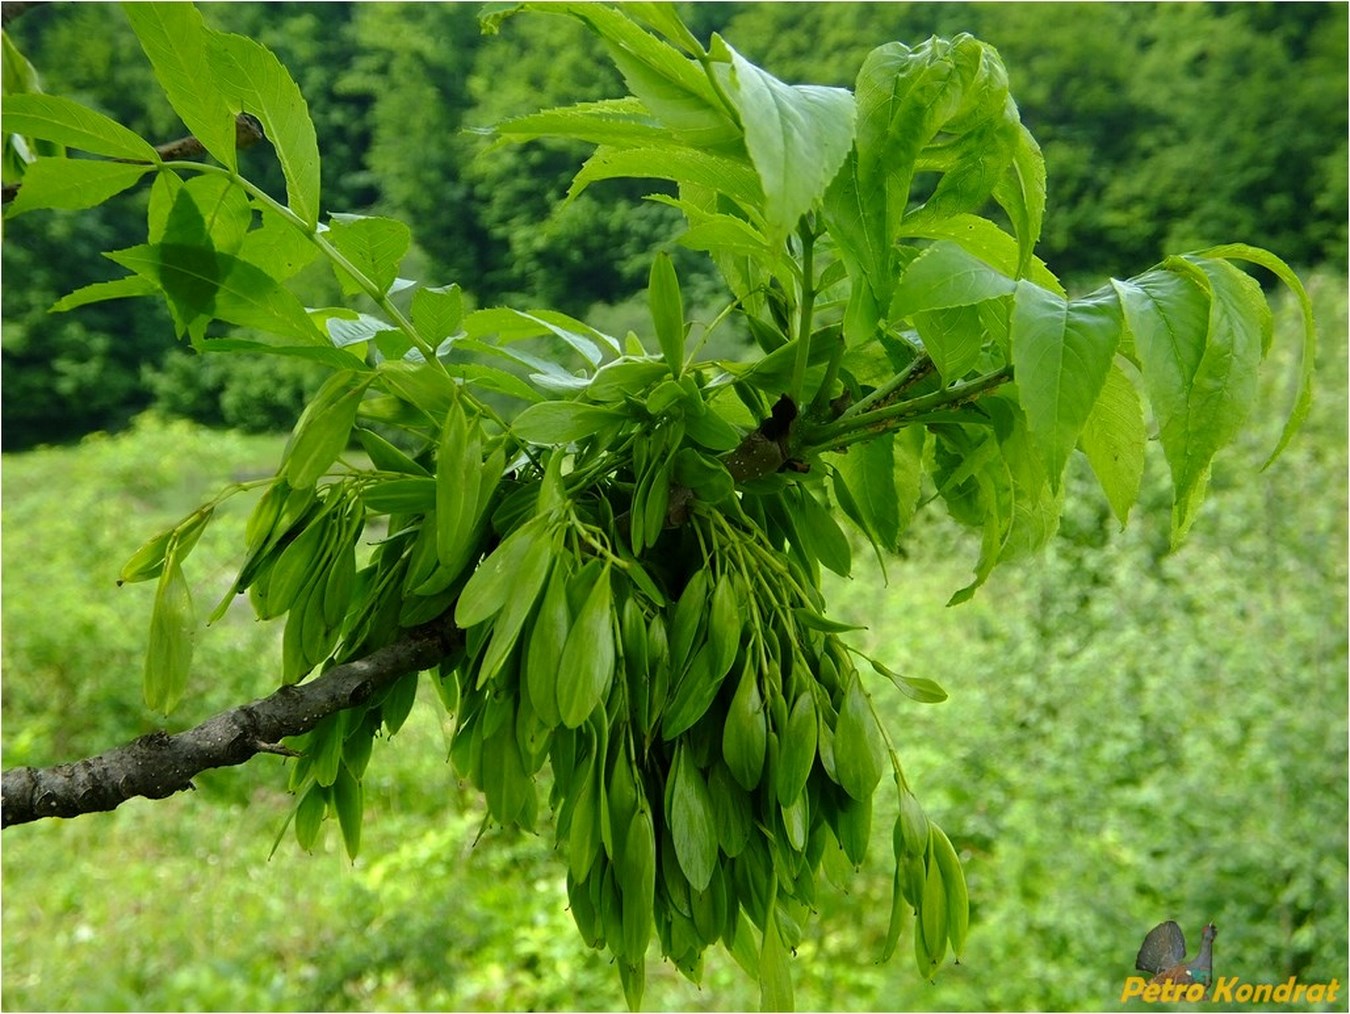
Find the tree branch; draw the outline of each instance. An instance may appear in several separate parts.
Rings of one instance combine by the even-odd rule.
[[[192,787],[191,779],[201,771],[243,763],[259,753],[291,754],[279,741],[308,731],[330,714],[360,705],[404,675],[430,668],[451,652],[462,635],[445,619],[424,626],[365,657],[335,666],[311,682],[281,688],[266,698],[225,711],[186,731],[172,735],[159,731],[86,760],[43,768],[23,767],[4,771],[0,779],[0,826],[5,827],[55,816],[64,817],[111,810],[137,795],[157,800]]]
[[[207,154],[205,148],[195,136],[191,135],[155,146],[161,161],[189,160],[199,158]],[[239,113],[236,117],[236,144],[239,149],[247,148],[264,139],[263,128],[257,118],[247,113]],[[8,203],[15,199],[21,186],[21,181],[0,187],[0,203]],[[128,159],[112,159],[112,161],[143,165],[142,160]]]

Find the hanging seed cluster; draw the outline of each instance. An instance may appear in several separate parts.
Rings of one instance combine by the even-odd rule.
[[[841,850],[851,865],[862,864],[871,830],[873,793],[888,769],[902,787],[903,777],[839,627],[821,615],[819,594],[787,544],[815,545],[783,522],[803,515],[801,490],[694,503],[679,531],[632,524],[635,516],[664,520],[668,477],[677,472],[676,455],[690,450],[708,474],[722,468],[716,459],[688,447],[673,452],[670,429],[637,437],[633,472],[569,497],[555,451],[543,480],[513,494],[512,523],[460,593],[454,620],[469,633],[465,658],[452,674],[459,722],[451,754],[457,768],[484,792],[493,819],[532,827],[539,807],[535,775],[550,765],[558,851],[566,862],[570,908],[585,942],[613,953],[632,1005],[639,1002],[650,939],[688,976],[698,979],[703,949],[720,941],[760,977],[766,1007],[791,1007],[787,954],[797,947],[815,900],[817,873],[827,850]],[[917,910],[916,958],[931,977],[950,942],[959,949],[965,934],[965,883],[951,845],[902,788],[905,805],[897,831],[897,895],[888,952],[899,934],[903,901]]]
[[[911,795],[862,675],[879,674],[918,702],[944,699],[931,681],[903,677],[845,644],[846,627],[824,616],[818,568],[849,569],[849,542],[807,485],[777,473],[738,483],[727,468],[743,436],[709,409],[701,379],[687,372],[676,381],[659,360],[629,356],[597,373],[592,397],[646,383],[646,397],[621,409],[601,403],[545,402],[522,414],[510,431],[491,433],[467,396],[444,374],[387,363],[379,378],[397,406],[367,401],[365,410],[440,413],[427,451],[412,457],[369,430],[356,429],[373,467],[318,486],[315,463],[331,453],[333,410],[301,420],[279,477],[268,486],[247,524],[248,559],[217,615],[243,590],[261,619],[285,615],[284,679],[295,682],[321,665],[362,657],[410,628],[449,613],[464,635],[463,648],[434,671],[434,683],[456,723],[450,754],[455,770],[483,792],[491,821],[535,829],[542,808],[551,809],[572,914],[585,943],[613,954],[631,1005],[640,1004],[649,943],[697,981],[705,948],[721,942],[760,983],[766,1008],[793,1005],[788,961],[813,910],[822,863],[862,865],[871,833],[874,791],[889,770],[899,794],[892,917],[883,957],[890,956],[912,909],[915,956],[922,974],[932,976],[950,946],[959,955],[967,925],[965,883],[955,851]],[[336,817],[351,855],[359,849],[363,776],[376,734],[396,732],[414,703],[418,674],[410,673],[373,702],[331,716],[303,738],[291,775],[297,840],[312,849],[328,816]],[[173,550],[196,538],[210,509],[142,548],[123,574],[128,581],[179,573]],[[336,375],[318,401],[347,406],[370,380]],[[380,515],[388,524],[362,567],[357,547]]]

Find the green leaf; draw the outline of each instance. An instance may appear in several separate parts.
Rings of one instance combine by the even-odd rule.
[[[680,869],[695,890],[703,891],[708,888],[717,859],[718,847],[716,824],[708,786],[690,754],[689,747],[682,743],[677,746],[665,798],[666,815]]]
[[[685,24],[680,19],[676,4],[667,2],[641,2],[635,0],[625,4],[624,10],[658,31],[670,41],[681,47],[692,56],[697,57],[704,53],[703,47]]]
[[[604,345],[618,356],[622,351],[615,339],[574,318],[557,311],[541,309],[524,312],[502,306],[472,312],[464,318],[462,325],[467,337],[476,338],[495,333],[500,344],[504,344],[527,338],[551,334],[567,343],[592,367],[597,366],[604,357],[599,345]],[[532,365],[544,371],[569,376],[553,363],[521,356],[520,361],[526,365]]]
[[[180,563],[189,554],[215,512],[212,507],[204,506],[175,526],[160,533],[150,539],[136,551],[119,572],[117,585],[147,580],[160,576],[171,552],[175,560]]]
[[[174,709],[185,690],[194,647],[195,619],[190,591],[177,559],[172,551],[158,583],[151,620],[143,683],[144,698],[149,709],[167,714]]]
[[[216,175],[197,176],[184,181],[171,171],[159,171],[151,189],[148,216],[148,240],[153,243],[163,242],[208,244],[219,252],[234,255],[241,248],[252,223],[253,213],[246,193],[235,181]]]
[[[1256,301],[1262,297],[1249,277],[1222,261],[1206,261],[1203,266],[1172,258],[1162,267],[1125,282],[1114,282],[1139,354],[1144,380],[1172,476],[1175,493],[1172,532],[1174,544],[1184,537],[1204,496],[1213,454],[1229,441],[1247,413],[1255,394],[1255,372],[1261,355],[1264,325]]]
[[[395,396],[420,410],[438,424],[444,420],[457,393],[456,385],[445,372],[429,364],[387,360],[379,364],[378,375],[384,386]]]
[[[4,132],[46,139],[77,149],[114,158],[122,158],[151,162],[158,162],[158,154],[150,144],[134,132],[106,116],[69,99],[41,94],[7,95],[0,115]]]
[[[239,35],[212,32],[208,34],[206,65],[214,75],[217,86],[229,99],[257,117],[276,153],[285,179],[289,206],[312,231],[317,227],[320,195],[320,160],[315,132],[303,95],[277,57],[259,43]],[[200,75],[206,67],[196,70]]]
[[[235,110],[218,84],[207,56],[209,32],[205,29],[201,15],[191,3],[135,3],[122,6],[171,105],[188,129],[211,155],[231,170],[237,170]]]
[[[722,739],[722,754],[728,768],[739,784],[749,792],[759,784],[764,766],[766,752],[768,728],[765,704],[759,688],[757,672],[753,666],[747,665],[743,672],[737,689],[727,710]]]
[[[436,509],[436,492],[434,480],[429,477],[384,480],[364,486],[361,495],[362,501],[370,511],[383,514],[406,514],[425,513]],[[365,445],[367,431],[358,429],[357,433]]]
[[[328,789],[316,783],[312,783],[298,802],[295,815],[295,831],[297,843],[306,852],[312,851],[317,841],[327,809]]]
[[[1046,204],[1046,166],[1040,147],[1029,130],[1019,122],[1011,160],[993,192],[994,198],[1006,212],[1017,234],[1020,251],[1015,274],[1019,277],[1023,276],[1033,264],[1033,250],[1040,236]],[[1045,284],[1033,276],[1031,280]]]
[[[533,793],[533,785],[525,771],[514,731],[514,716],[510,712],[493,735],[484,739],[482,749],[482,788],[491,816],[506,827],[516,823],[523,815]]]
[[[730,424],[715,410],[709,409],[701,413],[694,411],[685,415],[686,434],[695,442],[708,449],[719,453],[733,450],[742,442],[742,434]]]
[[[222,320],[315,344],[326,344],[326,340],[295,295],[253,264],[227,254],[217,254],[224,274],[215,303],[215,315]]]
[[[65,312],[85,305],[113,299],[142,296],[152,296],[158,294],[159,288],[154,282],[139,275],[132,275],[110,281],[92,283],[62,297],[50,308],[50,312]]]
[[[1120,339],[1123,322],[1119,300],[1110,288],[1070,302],[1027,281],[1018,282],[1011,324],[1012,358],[1018,389],[1030,436],[1041,453],[1052,489],[1057,491],[1068,458],[1100,394]]]
[[[236,254],[239,258],[255,266],[279,283],[295,276],[319,255],[318,248],[290,223],[282,220],[277,214],[264,210],[260,227],[249,230]]]
[[[773,770],[775,794],[781,806],[791,806],[803,792],[816,758],[819,722],[811,689],[801,691],[793,705],[781,741],[778,761]]]
[[[886,676],[905,695],[920,703],[940,703],[947,700],[948,695],[942,687],[933,680],[921,677],[909,677],[896,672],[874,659],[870,662],[874,670],[880,674]]]
[[[709,771],[707,781],[719,846],[728,857],[736,857],[744,851],[749,842],[752,833],[751,798],[737,783],[724,763],[715,760]]]
[[[708,624],[709,665],[713,677],[719,680],[730,670],[741,644],[744,619],[732,580],[725,572],[717,580],[711,597]]]
[[[297,489],[312,486],[328,469],[347,446],[359,406],[371,378],[348,372],[336,374],[328,380],[305,409],[297,423],[283,459],[282,467],[290,485]]]
[[[479,666],[477,684],[481,688],[494,677],[509,657],[537,600],[551,569],[554,549],[551,539],[533,539],[513,575],[506,601],[494,620],[491,640]]]
[[[562,806],[571,806],[567,824],[568,842],[566,857],[572,877],[584,878],[589,874],[601,843],[600,823],[596,798],[599,783],[594,770],[594,754],[578,765],[573,774],[571,791]],[[559,826],[560,832],[564,825],[560,819]]]
[[[608,563],[597,576],[568,633],[559,664],[557,690],[559,714],[564,724],[571,729],[580,726],[603,701],[612,681],[615,667],[615,655],[612,597],[610,571]]]
[[[362,784],[353,774],[344,762],[339,768],[338,775],[333,784],[333,803],[342,832],[345,848],[349,859],[355,861],[360,850],[361,829],[364,805]]]
[[[476,424],[471,426],[461,398],[455,397],[443,422],[437,453],[435,478],[437,522],[437,554],[442,565],[448,567],[456,563],[471,534],[476,517],[478,494],[482,479],[482,452],[480,432]]]
[[[883,965],[890,960],[894,953],[903,925],[906,908],[904,902],[904,876],[901,863],[897,862],[893,876],[891,904],[887,931],[884,940],[880,961]]]
[[[532,404],[544,401],[545,397],[518,377],[498,368],[481,364],[467,363],[465,364],[447,364],[446,368],[448,375],[461,378],[477,388],[491,391]]]
[[[831,633],[843,633],[868,629],[863,625],[850,624],[830,619],[808,608],[802,607],[796,607],[791,610],[791,614],[800,625],[808,629]]]
[[[930,844],[923,889],[918,914],[918,924],[915,928],[916,933],[922,933],[924,946],[934,970],[941,962],[946,952],[949,935],[949,914],[947,904],[947,894],[940,867],[933,854],[932,838],[937,826],[930,823]]]
[[[884,434],[870,440],[856,444],[834,459],[837,472],[842,475],[866,525],[867,531],[882,547],[892,551],[897,547],[901,521],[895,473],[895,439],[893,434]]]
[[[706,643],[700,646],[686,666],[682,666],[683,675],[664,708],[661,718],[661,731],[663,739],[670,741],[693,726],[707,713],[726,677],[726,673],[717,676],[712,669],[712,648]]]
[[[848,684],[835,729],[834,746],[835,767],[839,783],[851,797],[859,801],[870,799],[881,776],[886,756],[886,750],[881,731],[858,677],[855,672]]]
[[[548,137],[569,138],[598,145],[614,145],[621,148],[668,144],[670,136],[635,97],[623,97],[548,109],[503,121],[493,128],[495,133],[507,139],[518,142]]]
[[[1147,434],[1140,396],[1133,383],[1118,364],[1113,364],[1107,375],[1101,392],[1080,434],[1080,445],[1105,493],[1114,514],[1124,528],[1130,509],[1138,497],[1143,475]]]
[[[550,543],[547,527],[547,518],[537,517],[518,528],[508,536],[478,565],[458,598],[455,611],[455,624],[464,630],[495,616],[507,602],[518,574],[535,545],[540,542]]]
[[[960,379],[977,364],[986,343],[986,336],[981,323],[979,307],[967,305],[914,313],[913,319],[925,349],[932,359],[944,381],[950,383]]]
[[[11,217],[30,211],[44,209],[79,210],[94,207],[132,186],[154,166],[68,158],[41,158],[28,166],[22,184],[7,214]]]
[[[700,499],[709,503],[719,503],[734,493],[734,481],[722,460],[698,451],[691,447],[684,447],[675,455],[673,478],[678,484],[693,490]]]
[[[532,706],[546,726],[553,727],[562,722],[558,701],[557,685],[562,655],[571,625],[571,618],[566,591],[568,573],[560,562],[553,570],[530,634],[524,665],[526,687]]]
[[[851,570],[851,548],[847,539],[831,512],[821,505],[810,491],[801,488],[797,501],[798,511],[796,518],[797,530],[807,551],[824,566],[842,577],[847,577]]]
[[[761,1011],[790,1011],[794,1009],[794,994],[787,950],[781,939],[776,912],[771,910],[766,917],[759,966],[761,993]]]
[[[892,268],[893,248],[887,237],[886,212],[883,188],[864,186],[858,176],[858,156],[855,148],[825,193],[824,210],[831,235],[837,243],[841,259],[846,264],[852,285],[843,324],[846,341],[851,345],[865,342],[873,336],[886,307],[890,305],[895,279]]]
[[[324,235],[353,266],[372,282],[379,293],[388,293],[397,277],[397,270],[411,243],[411,231],[404,223],[386,218],[359,216],[333,216]],[[359,295],[364,290],[354,278],[335,265],[335,271],[347,296]]]
[[[296,604],[311,584],[315,573],[328,553],[335,531],[327,514],[321,514],[309,522],[303,530],[284,547],[276,557],[268,577],[268,603],[272,613],[276,614],[294,608],[296,613],[303,611]]]
[[[1017,289],[1018,283],[971,254],[958,244],[948,239],[935,242],[906,268],[895,290],[889,310],[889,319],[896,321],[912,316],[915,312],[970,305],[1011,294]]]
[[[577,402],[551,401],[528,406],[512,422],[511,430],[517,438],[530,443],[544,445],[561,445],[583,439],[608,426],[627,418],[626,414],[615,410]]]
[[[765,193],[764,214],[770,235],[783,238],[796,227],[798,219],[824,196],[826,189],[844,162],[853,143],[855,106],[852,94],[846,89],[815,86],[789,86],[748,61],[719,40],[714,49],[724,49],[731,62],[714,64],[738,109],[745,132],[745,143]]]
[[[685,329],[683,304],[677,275],[669,255],[662,251],[654,257],[650,274],[648,293],[650,312],[660,348],[672,374],[678,378],[683,371]]]
[[[625,357],[610,362],[598,370],[586,388],[589,399],[600,402],[613,403],[625,401],[636,392],[648,389],[658,380],[668,377],[670,371],[666,363],[654,358],[635,358]]]
[[[458,332],[463,318],[463,294],[457,283],[442,287],[421,287],[413,295],[411,305],[412,320],[421,336],[434,347],[438,346],[442,341]]]
[[[883,242],[888,245],[895,239],[908,199],[918,154],[959,106],[961,84],[952,59],[953,43],[934,38],[913,50],[897,41],[877,48],[865,58],[855,86],[858,111],[858,179],[860,191],[878,204],[883,213],[884,227]]]
[[[1001,108],[999,112],[970,110],[957,117],[962,125],[954,143],[932,145],[920,155],[915,167],[919,172],[937,170],[943,173],[923,207],[925,211],[945,216],[975,212],[987,203],[1013,157],[1017,144],[1018,124],[1015,105],[1008,97],[1004,78],[1001,101],[994,100]],[[947,127],[954,128],[957,120],[953,120]]]
[[[632,93],[663,123],[690,146],[708,149],[735,142],[741,134],[699,65],[642,29],[617,10],[597,4],[546,4],[534,5],[539,10],[572,14],[589,24],[605,42],[611,57]]]
[[[1311,301],[1301,281],[1285,262],[1268,251],[1244,244],[1228,244],[1199,252],[1198,257],[1248,261],[1260,265],[1275,274],[1294,294],[1299,304],[1303,320],[1303,337],[1301,352],[1298,393],[1277,445],[1263,467],[1268,467],[1282,452],[1301,426],[1311,407],[1313,379],[1316,365],[1317,331]]]
[[[14,43],[7,33],[0,33],[0,45],[3,49],[3,57],[0,61],[0,93],[6,97],[23,94],[41,93],[41,83],[37,71]],[[4,180],[9,181],[10,177],[6,175]]]
[[[753,169],[741,160],[696,149],[667,145],[627,149],[601,146],[584,164],[573,179],[566,200],[571,202],[594,182],[618,178],[651,178],[669,180],[680,184],[705,186],[731,197],[747,212],[757,216],[764,199],[760,182]]]
[[[372,430],[359,428],[355,431],[357,437],[376,469],[383,471],[401,473],[425,478],[431,473],[384,437]],[[435,503],[429,503],[427,507],[432,508]],[[428,490],[433,485],[428,483]]]
[[[926,853],[930,832],[930,823],[919,802],[910,790],[902,789],[900,793],[900,809],[893,832],[893,850],[897,860],[907,856],[921,859]]]
[[[968,892],[964,874],[958,855],[944,831],[939,826],[930,823],[930,835],[932,846],[931,861],[936,863],[943,884],[948,927],[948,937],[954,954],[958,961],[963,953],[969,922],[969,905]]]
[[[709,570],[705,567],[695,572],[686,584],[675,607],[671,623],[670,646],[670,657],[673,668],[679,673],[688,661],[702,625],[702,620],[709,601],[711,579]],[[668,738],[676,734],[667,732]]]
[[[653,195],[649,198],[681,208],[691,223],[689,227],[679,238],[680,244],[690,249],[707,251],[716,255],[733,254],[768,263],[778,257],[778,252],[766,237],[745,219],[727,214],[703,214],[686,203],[670,200],[661,195]]]
[[[189,331],[198,341],[207,321],[215,318],[315,344],[328,344],[294,295],[252,264],[202,245],[164,242],[140,245],[104,255],[160,286],[165,293],[180,332]]]
[[[654,829],[651,814],[644,804],[636,809],[632,816],[625,837],[625,848],[621,866],[624,938],[623,945],[630,960],[641,961],[647,949],[652,927],[656,861]]]
[[[172,545],[176,529],[170,528],[152,537],[139,548],[128,560],[119,573],[118,584],[133,583],[158,577],[162,574],[167,555]]]
[[[1025,277],[1038,285],[1062,296],[1067,295],[1058,279],[1039,258],[1032,256],[1027,263],[1021,263],[1025,251],[1014,238],[987,219],[971,214],[936,216],[920,211],[906,217],[900,227],[900,236],[935,240],[946,239],[958,244],[975,257],[1009,278]]]

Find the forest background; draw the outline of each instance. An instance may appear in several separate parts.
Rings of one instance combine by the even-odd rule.
[[[1153,496],[1122,535],[1082,475],[1049,555],[995,576],[972,604],[943,609],[978,552],[970,539],[932,518],[915,524],[908,558],[832,590],[839,617],[867,624],[877,647],[945,685],[953,699],[938,709],[892,711],[916,784],[969,863],[974,925],[968,959],[928,986],[903,958],[877,966],[889,895],[888,842],[824,909],[796,959],[799,1006],[820,1009],[1114,1009],[1144,931],[1176,917],[1195,941],[1205,920],[1219,923],[1216,970],[1255,981],[1346,979],[1346,439],[1347,7],[1343,4],[726,4],[681,7],[697,35],[718,31],[783,80],[848,85],[874,45],[966,30],[999,47],[1024,118],[1046,153],[1051,200],[1039,253],[1065,280],[1137,273],[1169,251],[1241,239],[1266,245],[1308,277],[1324,335],[1317,406],[1299,440],[1269,472],[1257,472],[1273,428],[1256,426],[1214,474],[1214,493],[1184,548],[1168,550],[1165,476],[1151,469]],[[491,832],[474,844],[483,809],[445,764],[441,719],[420,705],[372,787],[363,857],[349,866],[336,842],[310,857],[285,844],[265,861],[288,808],[279,761],[202,778],[196,797],[127,805],[116,813],[9,831],[4,844],[3,1004],[6,1009],[609,1008],[623,1006],[616,975],[576,937],[547,839]],[[177,346],[161,306],[137,299],[48,314],[58,296],[116,272],[100,255],[144,215],[145,189],[91,212],[34,215],[6,223],[3,250],[4,766],[74,759],[160,726],[138,698],[149,593],[112,587],[117,566],[144,537],[228,481],[272,469],[286,431],[323,376],[304,364],[193,354]],[[694,307],[713,287],[712,265],[673,244],[675,211],[642,199],[652,184],[607,182],[562,206],[583,150],[549,142],[493,151],[474,129],[541,107],[623,92],[596,42],[560,19],[522,19],[498,38],[478,34],[475,4],[201,4],[209,24],[264,41],[296,76],[318,127],[328,210],[388,214],[414,229],[413,276],[457,281],[478,305],[555,306],[612,333],[645,326],[645,282],[654,249],[671,249]],[[6,28],[52,92],[93,105],[157,143],[182,135],[119,8],[108,4],[42,4]],[[194,720],[267,689],[280,631],[229,619],[202,639],[195,677],[213,684]],[[711,963],[701,992],[666,967],[652,973],[650,1007],[724,1009],[754,1006],[754,989],[727,959]],[[194,580],[225,582],[248,504],[196,551]],[[309,305],[337,301],[318,272],[298,282]],[[1277,327],[1293,335],[1297,309],[1277,303]]]

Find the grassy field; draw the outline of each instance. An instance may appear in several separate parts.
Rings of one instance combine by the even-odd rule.
[[[863,645],[907,672],[938,679],[952,699],[932,707],[880,694],[912,783],[967,858],[973,906],[969,955],[929,985],[915,976],[904,941],[890,965],[876,964],[889,906],[889,815],[879,798],[870,863],[827,898],[794,963],[801,1009],[1116,1009],[1142,935],[1159,920],[1177,918],[1194,943],[1205,920],[1219,924],[1215,970],[1251,981],[1346,979],[1346,293],[1343,281],[1318,278],[1314,289],[1324,336],[1317,406],[1301,439],[1266,473],[1257,470],[1279,432],[1274,417],[1290,394],[1286,377],[1273,378],[1251,432],[1214,472],[1211,498],[1185,547],[1168,551],[1166,481],[1155,454],[1139,514],[1121,534],[1085,475],[1073,473],[1062,534],[1043,558],[999,571],[972,603],[948,610],[945,599],[967,581],[978,539],[921,515],[905,560],[888,561],[889,585],[862,552],[854,579],[827,588],[834,616],[867,625]],[[10,828],[3,838],[3,1006],[7,1009],[622,1009],[617,974],[575,934],[549,838],[481,829],[484,809],[446,764],[447,719],[427,694],[397,738],[378,744],[367,778],[362,857],[349,864],[333,833],[313,856],[276,839],[289,811],[283,761],[270,757],[199,779],[197,792],[81,818]],[[138,701],[151,589],[113,584],[119,565],[142,539],[230,481],[268,472],[280,455],[281,439],[245,438],[147,419],[129,433],[3,459],[3,743],[5,767],[76,759],[161,725]],[[276,685],[279,630],[237,609],[200,637],[190,693],[169,726],[178,729]],[[701,990],[653,959],[646,1005],[652,1009],[754,1009],[758,993],[725,955],[710,953]],[[209,530],[188,566],[200,609],[229,584],[249,499],[241,496]],[[1297,317],[1282,303],[1276,356],[1286,356]]]

